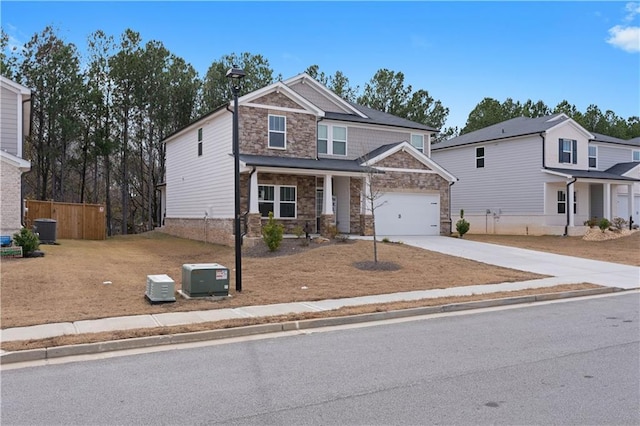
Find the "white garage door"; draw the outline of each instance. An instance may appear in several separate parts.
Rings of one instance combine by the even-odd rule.
[[[617,212],[617,216],[624,218],[625,220],[629,220],[628,213],[628,194],[618,194],[617,202],[618,204]],[[632,211],[632,215],[634,224],[640,224],[640,196],[636,195],[634,197],[634,205]]]
[[[440,235],[440,207],[439,194],[397,193],[382,193],[376,204],[380,206],[375,210],[376,236],[411,235]]]

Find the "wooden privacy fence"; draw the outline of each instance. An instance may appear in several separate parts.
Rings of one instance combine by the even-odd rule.
[[[102,205],[90,204],[62,203],[50,201],[44,201],[26,200],[26,206],[27,210],[26,215],[25,224],[27,228],[32,229],[37,219],[51,219],[56,220],[56,239],[71,239],[102,240],[106,239],[106,220],[105,207]]]

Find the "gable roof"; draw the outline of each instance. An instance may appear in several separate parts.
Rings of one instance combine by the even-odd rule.
[[[351,111],[358,116],[367,117],[364,114],[355,108],[348,102],[306,73],[302,73],[284,81],[282,83],[288,86],[301,82],[300,83],[308,85],[314,88],[316,92],[320,93],[326,98],[335,104],[340,105],[344,110]]]
[[[355,161],[360,162],[364,166],[376,167],[375,164],[380,161],[400,151],[406,152],[427,167],[438,174],[443,178],[449,182],[455,182],[458,180],[456,177],[441,166],[418,150],[407,141],[400,141],[402,142],[389,144],[382,146],[361,157]]]
[[[525,117],[521,116],[492,125],[436,144],[432,146],[432,150],[436,150],[440,149],[469,144],[516,137],[541,133],[572,119],[561,113],[548,116],[533,118]]]

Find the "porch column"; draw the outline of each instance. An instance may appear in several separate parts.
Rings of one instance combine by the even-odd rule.
[[[258,172],[256,171],[250,175],[250,189],[249,212],[251,214],[259,214],[259,204],[258,199],[259,201],[258,176]]]
[[[323,203],[323,208],[322,215],[334,215],[333,208],[333,203],[332,198],[333,200],[332,187],[332,175],[324,175],[323,198],[324,196]]]
[[[612,219],[611,214],[611,204],[612,206],[611,197],[611,184],[609,183],[604,183],[603,186],[603,217],[608,219],[610,220]]]
[[[567,207],[567,212],[569,212],[569,224],[570,228],[575,226],[575,222],[574,203],[575,202],[574,198],[574,183],[572,183],[568,185],[567,190],[567,204],[566,209]]]

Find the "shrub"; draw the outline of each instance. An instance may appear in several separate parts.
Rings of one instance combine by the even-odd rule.
[[[463,239],[463,235],[467,233],[469,231],[470,225],[464,218],[464,210],[460,210],[460,218],[457,222],[456,225],[456,229],[461,239],[462,237]]]
[[[584,222],[585,227],[586,226],[590,226],[588,227],[593,228],[598,225],[598,221],[597,218],[592,218]]]
[[[388,237],[384,237],[382,240],[383,243],[389,243],[391,242],[389,238]]]
[[[24,257],[28,257],[32,253],[39,248],[39,239],[37,235],[27,228],[23,228],[18,232],[13,235],[14,243],[18,246],[22,247]]]
[[[603,233],[611,226],[611,222],[607,219],[606,218],[602,218],[599,222],[598,225],[600,229]]]
[[[339,232],[336,225],[330,225],[327,229],[327,234],[328,238],[333,239],[335,239]]]
[[[615,217],[612,221],[612,223],[616,230],[619,231],[626,228],[628,224],[628,221],[623,218],[619,217]]]
[[[298,225],[292,229],[293,234],[296,235],[296,236],[299,240],[305,232],[304,231],[302,227]]]
[[[281,244],[283,238],[284,230],[284,226],[276,221],[273,216],[273,212],[269,212],[268,220],[266,224],[262,227],[262,232],[263,240],[271,252],[278,250]]]

